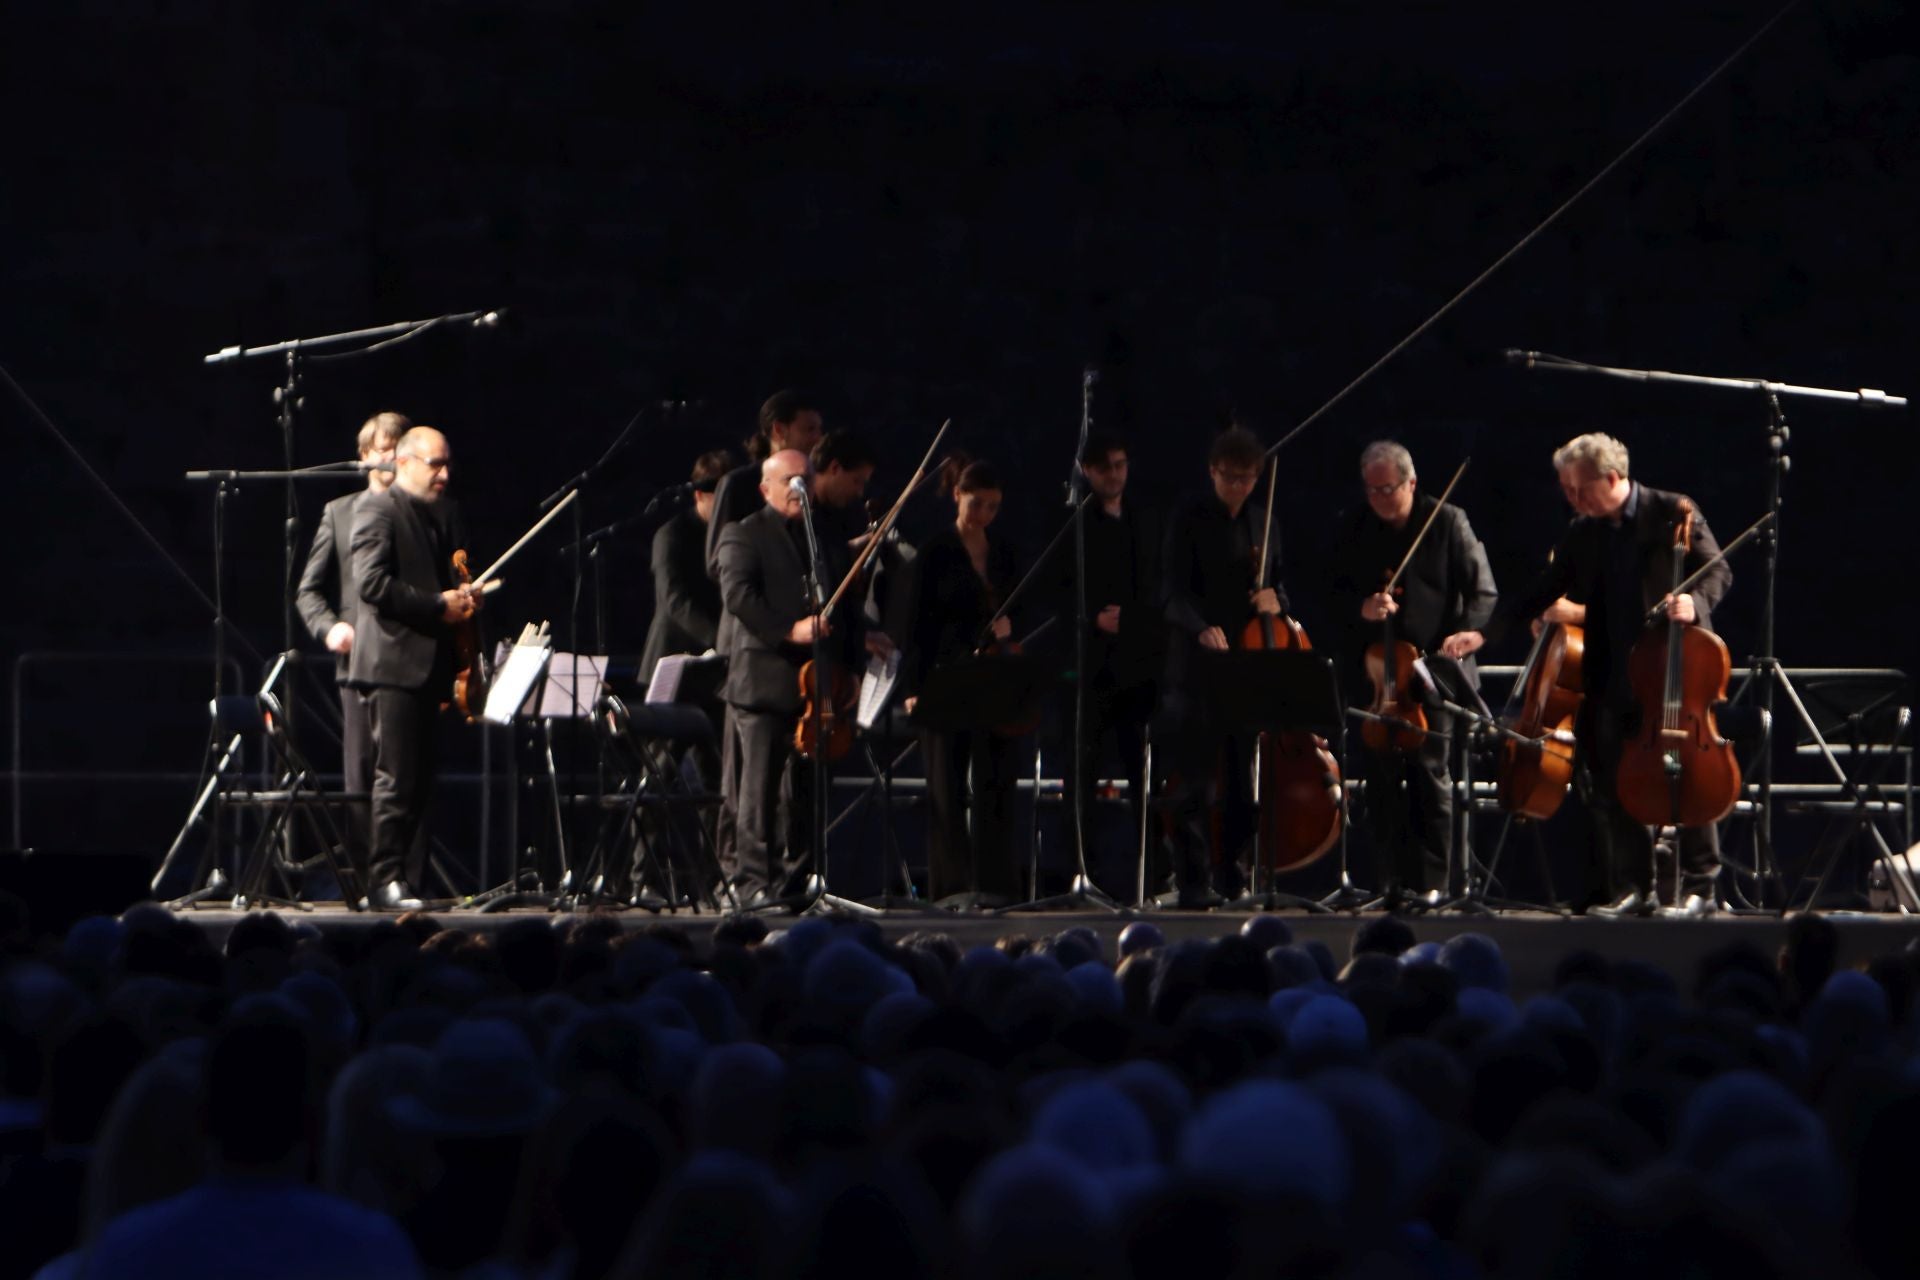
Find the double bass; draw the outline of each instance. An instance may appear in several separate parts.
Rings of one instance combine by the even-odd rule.
[[[1256,784],[1259,808],[1258,858],[1272,871],[1285,871],[1308,865],[1327,852],[1339,838],[1343,820],[1341,773],[1325,739],[1307,730],[1262,730],[1258,736]],[[1310,650],[1312,645],[1303,627],[1290,616],[1258,613],[1245,625],[1239,638],[1240,648],[1255,651]],[[1277,487],[1277,458],[1269,470],[1265,523],[1254,581],[1256,591],[1267,584],[1274,498]]]
[[[1731,743],[1720,735],[1712,708],[1726,698],[1731,659],[1724,641],[1710,631],[1666,617],[1648,629],[1633,646],[1628,659],[1628,677],[1639,715],[1635,731],[1624,747],[1617,773],[1617,792],[1622,808],[1636,821],[1648,826],[1698,827],[1715,823],[1733,809],[1741,788],[1741,773]],[[1684,560],[1691,542],[1695,509],[1683,502],[1673,541],[1672,597],[1683,589]]]

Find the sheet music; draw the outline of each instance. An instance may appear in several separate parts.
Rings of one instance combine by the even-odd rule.
[[[482,716],[487,723],[502,725],[509,724],[527,701],[534,686],[539,680],[552,656],[552,650],[543,644],[516,644],[496,671]]]
[[[549,718],[574,718],[590,716],[604,683],[609,659],[606,655],[589,655],[554,652],[548,665],[547,678],[536,714]]]
[[[701,656],[690,654],[672,654],[662,656],[657,663],[649,683],[644,700],[647,704],[673,703],[676,699],[684,671],[689,664],[701,660]]]
[[[883,660],[876,655],[870,656],[862,681],[856,714],[856,725],[863,730],[871,729],[886,705],[898,676],[901,654],[896,648]]]

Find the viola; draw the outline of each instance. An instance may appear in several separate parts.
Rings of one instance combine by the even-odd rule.
[[[471,723],[478,721],[487,697],[488,675],[480,642],[478,613],[451,627],[455,672],[451,704]],[[455,586],[471,590],[474,582],[467,551],[462,547],[452,553],[451,562]]]
[[[1584,644],[1584,629],[1571,624],[1548,623],[1536,637],[1508,706],[1518,705],[1518,713],[1509,721],[1496,771],[1498,801],[1502,809],[1518,816],[1544,820],[1551,817],[1564,801],[1573,772],[1574,744],[1573,728],[1582,699]]]
[[[1743,780],[1731,745],[1719,732],[1712,708],[1726,697],[1731,658],[1722,639],[1698,626],[1683,624],[1669,617],[1645,631],[1629,653],[1628,674],[1639,716],[1637,728],[1623,749],[1617,775],[1617,795],[1624,810],[1638,822],[1651,826],[1698,827],[1716,822],[1734,808]],[[1672,548],[1674,593],[1679,593],[1695,513],[1690,505],[1683,505]]]
[[[1415,677],[1413,666],[1421,657],[1418,647],[1394,635],[1394,614],[1390,613],[1383,619],[1383,640],[1369,645],[1364,655],[1365,671],[1376,690],[1361,730],[1362,743],[1375,752],[1400,754],[1418,750],[1427,738],[1428,724],[1425,710],[1414,693]],[[1391,581],[1386,590],[1393,592]]]

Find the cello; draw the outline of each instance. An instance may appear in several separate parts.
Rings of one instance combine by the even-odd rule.
[[[1684,624],[1668,616],[1647,630],[1633,646],[1628,659],[1628,676],[1639,716],[1636,729],[1623,748],[1617,774],[1617,795],[1623,809],[1636,821],[1648,826],[1698,827],[1715,823],[1733,809],[1743,781],[1731,743],[1720,735],[1712,708],[1726,698],[1731,659],[1724,641],[1702,627]],[[1685,556],[1691,543],[1695,510],[1683,500],[1673,543],[1672,597],[1681,591]]]
[[[1573,772],[1575,720],[1583,697],[1584,628],[1559,622],[1544,625],[1535,639],[1508,706],[1518,705],[1518,714],[1507,724],[1496,769],[1498,803],[1505,812],[1545,821],[1563,804]]]
[[[1257,855],[1271,873],[1306,866],[1323,855],[1338,840],[1343,820],[1342,783],[1339,767],[1324,738],[1305,730],[1264,730],[1258,735],[1255,780],[1259,811]],[[1257,613],[1244,627],[1238,641],[1241,649],[1258,651],[1307,650],[1313,648],[1303,627],[1291,616]],[[1254,582],[1256,591],[1267,585],[1277,469],[1277,458],[1269,470],[1265,520]]]

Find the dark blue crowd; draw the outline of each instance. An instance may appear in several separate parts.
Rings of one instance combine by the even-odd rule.
[[[1284,918],[1260,915],[1210,941],[1169,942],[1139,921],[1112,944],[1088,927],[965,949],[937,931],[889,939],[870,922],[726,920],[707,936],[591,915],[518,919],[484,932],[414,914],[326,932],[267,913],[245,917],[224,938],[152,905],[35,938],[14,901],[0,904],[0,1273],[23,1276],[412,1277],[1196,1277],[1891,1276],[1912,1274],[1905,1214],[1909,1163],[1920,1146],[1914,958],[1902,950],[1843,968],[1832,922],[1803,915],[1770,953],[1734,932],[1689,975],[1572,950],[1546,992],[1514,994],[1499,947],[1478,933],[1429,942],[1391,915],[1359,923],[1346,956],[1294,939]]]

